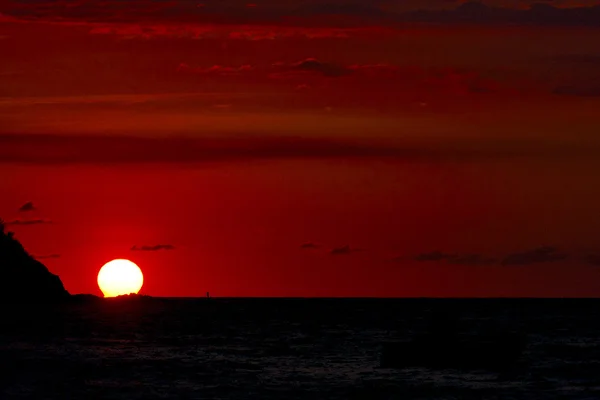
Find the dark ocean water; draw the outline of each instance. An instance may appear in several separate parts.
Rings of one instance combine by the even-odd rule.
[[[600,399],[600,300],[369,300],[347,299],[331,300],[269,299],[156,299],[151,301],[110,301],[97,304],[36,307],[22,305],[2,306],[2,329],[0,333],[1,399],[357,399]],[[379,369],[380,346],[383,342],[407,339],[424,330],[432,313],[448,312],[457,319],[460,330],[465,334],[486,330],[514,331],[526,336],[528,344],[520,366],[508,373],[411,368],[402,370]]]

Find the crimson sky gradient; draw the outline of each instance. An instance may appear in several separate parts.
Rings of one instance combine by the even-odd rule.
[[[70,293],[100,293],[95,278],[101,265],[114,258],[130,258],[144,270],[144,294],[165,296],[278,296],[598,296],[600,279],[600,185],[600,118],[600,8],[596,1],[489,1],[484,4],[458,1],[253,1],[60,1],[0,1],[0,213],[28,250],[62,278]]]

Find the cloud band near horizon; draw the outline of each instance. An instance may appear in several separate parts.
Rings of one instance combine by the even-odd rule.
[[[156,138],[125,136],[60,135],[42,134],[0,134],[0,163],[65,164],[113,164],[230,162],[260,160],[311,159],[372,159],[446,161],[471,161],[493,159],[538,158],[560,159],[585,158],[596,159],[600,154],[600,146],[594,146],[587,143],[568,145],[564,143],[547,141],[508,140],[504,141],[493,140],[477,142],[471,141],[441,141],[434,143],[423,141],[404,142],[389,140],[315,138],[284,136],[265,136],[205,138],[175,137],[164,137]]]

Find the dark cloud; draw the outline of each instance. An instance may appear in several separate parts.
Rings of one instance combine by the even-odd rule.
[[[341,64],[319,60],[315,58],[309,58],[292,63],[280,62],[267,66],[250,65],[232,66],[215,65],[211,66],[193,66],[182,62],[176,69],[177,73],[201,75],[217,78],[245,77],[255,82],[268,79],[281,81],[298,80],[297,87],[303,85],[307,87],[307,83],[319,82],[319,78],[339,78],[339,90],[355,87],[364,96],[375,96],[381,101],[381,92],[397,92],[393,97],[398,99],[411,93],[423,96],[433,93],[455,95],[510,92],[517,89],[517,84],[510,81],[500,81],[496,78],[487,77],[471,69],[441,68],[425,68],[421,66],[382,64]]]
[[[562,54],[551,57],[547,59],[548,61],[555,62],[571,64],[584,65],[600,65],[600,54],[590,54],[574,53],[572,54]]]
[[[210,138],[110,136],[74,135],[55,135],[49,134],[0,134],[0,163],[20,162],[42,164],[113,164],[229,162],[274,159],[387,159],[393,160],[464,161],[539,157],[553,159],[590,157],[596,160],[600,153],[600,148],[588,143],[574,144],[572,148],[563,144],[550,142],[504,141],[474,142],[464,143],[459,141],[432,143],[428,142],[398,145],[392,142],[372,141],[368,138],[348,141],[334,138],[257,136]]]
[[[440,1],[413,2],[413,7],[404,6],[405,11],[394,11],[394,7],[380,8],[378,3],[366,0],[356,0],[344,2],[334,1],[324,2],[318,1],[258,2],[249,9],[247,2],[231,0],[200,3],[186,0],[164,1],[83,0],[79,1],[30,1],[3,1],[0,5],[0,12],[23,19],[42,19],[58,21],[97,21],[119,23],[151,21],[160,21],[164,23],[207,24],[225,25],[229,24],[254,25],[338,26],[376,24],[386,26],[398,25],[404,22],[490,24],[509,24],[561,26],[600,26],[600,6],[585,7],[573,2],[574,7],[559,8],[543,2],[529,3],[529,7],[513,8],[495,7],[474,1],[462,2],[454,9],[439,9]]]
[[[446,253],[439,251],[434,251],[432,252],[419,254],[415,258],[416,261],[427,262],[444,262],[455,265],[478,266],[482,266],[494,264],[496,261],[494,258],[479,254],[463,254],[465,255]]]
[[[323,62],[313,58],[309,58],[288,66],[284,66],[282,67],[294,71],[298,71],[315,72],[327,77],[338,77],[343,76],[349,73],[349,70],[341,66],[329,63]]]
[[[353,252],[357,251],[356,249],[352,249],[349,245],[345,245],[345,246],[334,248],[331,250],[330,254],[335,255],[347,255],[352,253]]]
[[[415,258],[415,260],[420,261],[442,261],[451,259],[452,258],[456,255],[444,253],[440,251],[431,251],[433,252],[419,254]]]
[[[341,3],[324,2],[320,3],[304,5],[294,10],[292,15],[299,16],[332,15],[341,16],[350,16],[366,18],[367,17],[389,17],[390,15],[374,4],[368,3],[363,4],[355,2]]]
[[[19,219],[15,220],[14,220],[6,222],[5,225],[19,225],[23,226],[32,225],[46,224],[50,224],[54,223],[50,220],[42,219],[27,219],[25,220]]]
[[[204,67],[192,67],[187,64],[181,63],[177,69],[177,71],[182,72],[186,72],[199,74],[212,75],[220,75],[224,76],[239,75],[246,72],[252,71],[253,67],[249,65],[244,65],[237,67],[230,67],[218,65],[214,65],[210,67],[202,68]]]
[[[138,163],[150,162],[187,163],[286,158],[318,158],[399,156],[401,152],[409,156],[409,152],[396,150],[380,145],[349,143],[338,141],[314,138],[263,137],[209,139],[177,138],[149,138],[114,136],[102,136],[24,135],[0,135],[0,162],[65,163]]]
[[[514,9],[488,6],[481,2],[475,1],[467,1],[453,10],[428,10],[409,12],[398,16],[398,20],[409,22],[489,24],[512,24],[544,26],[600,26],[600,6],[583,7],[558,8],[549,4],[537,3],[532,5],[527,9]]]
[[[590,254],[584,257],[584,258],[587,263],[594,266],[600,266],[600,254]]]
[[[19,208],[19,212],[30,212],[36,210],[36,208],[32,202],[28,202],[24,204]]]
[[[149,245],[138,246],[136,245],[132,246],[131,251],[150,251],[148,252],[156,251],[167,250],[165,251],[175,250],[175,246],[168,244],[157,244],[159,245],[155,245],[147,246]]]
[[[573,96],[586,97],[600,97],[600,85],[570,85],[568,86],[561,86],[554,89],[552,93],[559,95]]]
[[[553,262],[563,260],[567,258],[567,255],[562,253],[554,246],[544,246],[532,250],[511,254],[505,257],[502,261],[502,265],[510,266],[517,265],[527,265],[531,264]]]
[[[303,243],[300,247],[303,249],[316,249],[320,247],[320,246],[312,242],[306,242],[308,243]]]
[[[447,260],[449,264],[461,265],[470,266],[480,266],[493,265],[498,261],[494,258],[479,254],[468,254],[466,255],[457,255],[452,257]]]
[[[181,63],[177,68],[177,72],[216,76],[239,76],[243,74],[253,74],[256,76],[285,77],[287,75],[299,74],[299,75],[311,73],[321,75],[327,77],[340,77],[354,72],[345,67],[330,63],[320,61],[313,58],[309,58],[293,63],[276,63],[268,67],[259,68],[251,65],[231,66],[215,65],[208,67],[197,67],[191,66],[185,63]]]
[[[470,266],[482,266],[493,265],[499,262],[503,265],[507,266],[514,265],[524,265],[564,260],[568,255],[559,252],[557,248],[548,246],[549,247],[542,247],[528,251],[506,255],[501,261],[494,257],[481,254],[453,254],[436,251],[420,254],[415,257],[415,260],[425,262],[445,262],[448,264]]]
[[[345,39],[350,37],[367,35],[386,36],[391,34],[391,32],[368,27],[315,27],[246,25],[242,26],[234,25],[200,25],[178,24],[169,25],[158,23],[141,24],[137,23],[92,23],[90,27],[90,34],[97,35],[112,35],[127,39],[178,38],[189,38],[194,40],[219,38],[233,40],[259,41],[302,38],[307,39],[319,39],[330,38]]]
[[[567,259],[569,255],[561,251],[556,246],[545,246],[534,249],[507,255],[501,258],[483,254],[454,254],[435,251],[420,254],[416,256],[397,256],[390,261],[398,262],[402,262],[414,260],[424,262],[441,262],[452,265],[475,266],[490,266],[494,265],[513,266],[523,266],[541,263],[555,262]],[[596,266],[600,266],[600,254],[590,253],[582,257],[586,263]]]
[[[412,259],[405,256],[395,256],[397,257],[392,257],[392,258],[387,260],[387,261],[392,262],[403,262],[407,261],[412,260]]]
[[[353,1],[345,4],[338,2],[281,2],[260,2],[249,4],[243,1],[231,0],[227,1],[201,2],[182,0],[172,1],[168,0],[160,1],[85,0],[65,2],[59,1],[29,1],[9,3],[0,7],[0,11],[22,18],[37,18],[97,21],[126,22],[153,20],[169,22],[232,24],[295,24],[299,25],[309,23],[313,25],[326,23],[328,20],[320,21],[321,17],[331,16],[335,21],[341,17],[348,17],[362,21],[366,19],[386,19],[396,14],[386,12],[369,2]],[[317,21],[309,21],[314,17],[318,17]]]

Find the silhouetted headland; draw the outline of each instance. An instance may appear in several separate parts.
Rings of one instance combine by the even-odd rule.
[[[14,236],[13,232],[6,232],[4,222],[0,219],[0,271],[1,277],[0,302],[59,302],[69,300],[70,295],[57,275],[51,273],[44,265],[29,254]]]
[[[110,301],[114,302],[127,301],[145,301],[150,300],[155,298],[147,295],[131,293],[126,295],[118,295],[120,296],[106,298],[90,294],[76,294],[71,296],[71,302],[76,303],[92,303]]]
[[[14,237],[14,233],[6,231],[5,222],[0,218],[0,273],[1,277],[0,290],[0,303],[32,303],[36,304],[63,303],[90,304],[105,301],[145,301],[153,298],[147,295],[131,294],[108,299],[91,294],[81,294],[71,295],[65,288],[59,276],[50,272],[47,267],[27,252],[19,241]]]
[[[142,294],[130,293],[132,294],[127,294],[121,295],[114,297],[105,298],[105,300],[110,301],[144,301],[154,299],[153,297],[146,295]]]

